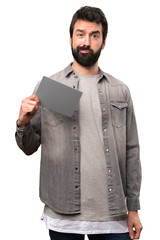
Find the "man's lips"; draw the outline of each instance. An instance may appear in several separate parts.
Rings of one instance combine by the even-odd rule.
[[[92,52],[89,50],[80,50],[80,52],[86,54]]]

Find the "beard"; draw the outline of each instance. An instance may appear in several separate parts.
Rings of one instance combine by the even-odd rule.
[[[71,46],[72,54],[75,60],[81,65],[85,67],[90,67],[94,65],[98,60],[101,53],[102,47],[102,45],[95,53],[92,49],[91,50],[89,46],[87,47],[85,46],[81,47],[79,46],[75,49],[74,50],[72,44]],[[88,53],[83,53],[79,52],[82,50],[87,50],[90,52]]]

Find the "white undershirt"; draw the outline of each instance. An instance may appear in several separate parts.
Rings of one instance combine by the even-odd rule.
[[[114,233],[124,233],[128,232],[127,220],[116,221],[100,222],[81,221],[71,220],[67,220],[55,219],[44,214],[43,214],[41,218],[46,224],[47,229],[48,229],[59,232],[67,233],[86,234],[86,235],[91,234],[95,234]]]

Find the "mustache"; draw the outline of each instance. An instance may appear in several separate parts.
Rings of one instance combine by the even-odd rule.
[[[78,52],[82,50],[89,50],[91,54],[92,52],[93,54],[93,50],[89,47],[91,46],[81,46],[83,47],[78,46],[76,50],[78,51],[76,52]]]

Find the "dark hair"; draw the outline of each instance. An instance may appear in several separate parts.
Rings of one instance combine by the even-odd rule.
[[[104,42],[107,36],[108,30],[108,23],[106,18],[104,14],[101,9],[93,7],[88,6],[82,7],[78,10],[77,10],[73,16],[70,26],[70,36],[72,39],[74,26],[77,20],[85,20],[91,22],[96,22],[98,24],[102,24],[103,39],[103,43]]]

